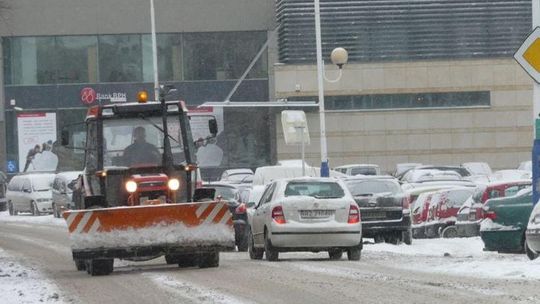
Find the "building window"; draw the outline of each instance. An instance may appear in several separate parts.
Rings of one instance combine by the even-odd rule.
[[[67,36],[63,37],[21,37],[7,38],[3,40],[4,48],[5,84],[20,85],[53,84],[58,83],[81,83],[97,81],[97,38],[93,36]]]
[[[99,73],[101,82],[142,82],[142,54],[141,35],[105,35],[99,37]]]
[[[65,36],[63,37],[56,37],[56,55],[58,59],[57,63],[58,73],[58,83],[96,83],[98,79],[97,72],[97,36]]]
[[[182,36],[179,34],[158,34],[157,37],[158,65],[158,76],[160,81],[182,81],[183,77],[182,73],[183,69],[182,64]],[[152,46],[151,35],[142,35],[143,47],[143,71],[144,81],[149,82],[153,82],[154,78],[153,73]]]
[[[192,33],[184,34],[184,49],[183,53],[184,71],[184,78],[187,80],[215,80],[238,79],[249,65],[266,40],[266,32],[228,32],[226,33]],[[267,59],[265,54],[256,64],[248,76],[248,78],[267,78]]]
[[[490,106],[490,91],[474,91],[472,92],[456,92],[434,93],[385,94],[355,95],[329,96],[325,96],[325,110],[371,110],[394,109],[425,108],[467,107],[472,106]],[[294,101],[308,101],[319,100],[314,96],[306,97],[291,97],[287,100]]]

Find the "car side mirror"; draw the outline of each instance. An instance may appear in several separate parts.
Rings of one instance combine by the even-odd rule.
[[[216,137],[218,132],[217,120],[215,119],[210,119],[208,123],[209,124],[209,128],[210,134],[214,137]]]
[[[69,139],[70,135],[68,130],[67,129],[63,129],[61,132],[61,145],[64,146],[68,146],[69,144]]]

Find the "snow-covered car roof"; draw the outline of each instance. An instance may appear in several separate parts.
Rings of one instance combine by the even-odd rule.
[[[245,174],[254,174],[254,173],[251,169],[247,168],[239,168],[237,169],[231,169],[225,170],[222,174],[222,176],[225,175]]]
[[[519,170],[532,171],[532,162],[530,159],[529,161],[525,161],[521,162],[517,169]]]
[[[471,174],[476,175],[491,175],[492,173],[491,167],[490,167],[488,163],[484,162],[467,162],[460,165],[465,168],[471,172]]]
[[[345,181],[362,180],[393,180],[398,181],[395,177],[388,175],[357,175],[353,176],[348,176],[341,179]]]
[[[493,181],[513,181],[518,180],[531,179],[532,177],[532,172],[524,170],[508,169],[510,170],[500,170],[493,173],[489,178]]]
[[[375,164],[347,164],[349,165],[338,166],[340,167],[335,167],[335,169],[342,169],[358,167],[373,168],[379,168],[379,165]]]
[[[65,172],[60,172],[56,174],[56,177],[60,177],[63,178],[68,181],[71,181],[79,177],[82,173],[81,171],[67,171]]]

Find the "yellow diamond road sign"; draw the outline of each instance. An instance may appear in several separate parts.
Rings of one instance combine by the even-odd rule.
[[[540,83],[540,27],[536,27],[523,43],[518,50],[514,55],[514,57],[517,61],[532,78],[538,83]]]

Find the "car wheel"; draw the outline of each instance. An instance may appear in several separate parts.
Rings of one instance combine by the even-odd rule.
[[[265,246],[264,250],[267,262],[268,261],[277,261],[279,258],[279,252],[272,246],[271,241],[268,236],[268,233],[265,233]]]
[[[333,249],[328,251],[330,259],[331,260],[339,260],[341,259],[343,255],[343,251],[340,249]]]
[[[385,241],[388,243],[395,245],[399,245],[399,244],[401,241],[401,236],[396,235],[394,234],[390,234],[386,236],[385,237]]]
[[[385,242],[385,240],[384,236],[380,235],[376,235],[374,238],[374,242],[377,243],[381,243]]]
[[[402,232],[402,241],[407,245],[411,245],[412,243],[412,229],[410,228],[407,230]]]
[[[97,259],[93,260],[88,260],[86,263],[86,267],[87,273],[93,276],[106,275],[108,275],[113,272],[114,264],[114,260],[112,259]]]
[[[456,238],[458,235],[457,228],[454,226],[448,226],[442,230],[441,236],[444,238]]]
[[[8,202],[8,207],[9,215],[13,216],[15,215],[13,207],[13,204],[10,202]]]
[[[525,241],[525,249],[527,256],[530,260],[535,260],[539,255],[540,254],[536,253],[530,249],[527,243],[527,241]]]
[[[205,268],[218,267],[219,265],[219,253],[220,252],[216,251],[214,252],[202,254],[200,257],[199,266],[201,268]]]
[[[246,227],[242,236],[237,245],[239,253],[240,252],[246,252],[248,249],[248,228]]]
[[[347,250],[347,254],[348,260],[352,261],[356,261],[360,260],[361,256],[361,247],[359,246],[355,246],[353,247],[352,247]]]
[[[252,260],[260,260],[263,258],[264,250],[259,248],[255,248],[254,245],[254,239],[250,228],[249,230],[248,249],[249,255]]]
[[[37,216],[41,215],[37,206],[37,203],[33,201],[31,202],[32,214],[33,216]]]
[[[79,271],[85,271],[86,269],[86,262],[83,260],[74,260],[76,268]]]

